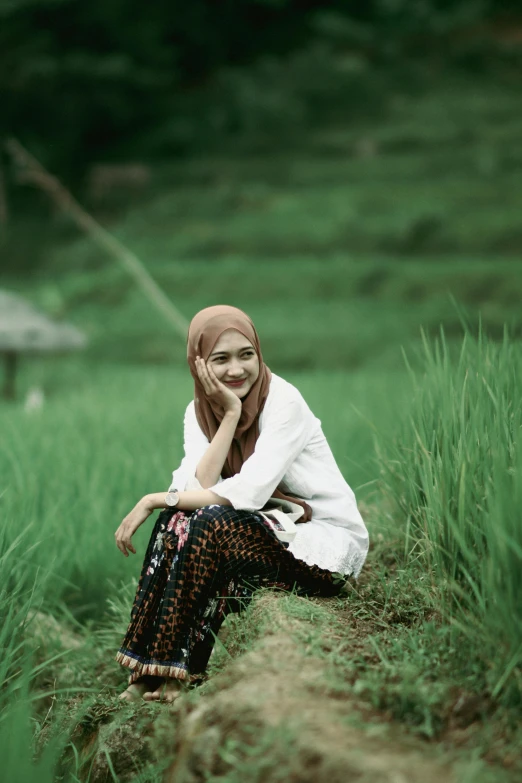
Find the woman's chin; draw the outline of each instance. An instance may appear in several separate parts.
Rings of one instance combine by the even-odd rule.
[[[235,392],[237,396],[241,399],[245,398],[248,394],[251,388],[251,385],[244,389],[239,389]]]

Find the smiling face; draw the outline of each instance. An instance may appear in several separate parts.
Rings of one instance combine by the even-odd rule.
[[[236,394],[240,398],[245,397],[259,376],[259,359],[253,346],[245,336],[235,329],[228,329],[220,335],[207,360],[214,372],[217,378]]]

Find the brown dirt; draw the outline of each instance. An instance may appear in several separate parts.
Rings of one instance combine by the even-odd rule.
[[[307,654],[295,633],[304,622],[286,616],[277,608],[277,596],[265,596],[262,611],[271,613],[270,631],[260,637],[252,650],[234,661],[206,687],[207,692],[194,709],[181,715],[177,734],[174,742],[175,760],[166,778],[167,783],[194,783],[206,780],[209,775],[222,776],[232,783],[248,779],[250,783],[279,783],[284,780],[306,783],[344,783],[349,779],[361,783],[435,783],[454,780],[449,764],[444,762],[429,744],[413,738],[393,725],[380,722],[367,724],[368,714],[363,721],[358,705],[348,696],[332,690],[325,677],[325,667],[321,659]]]
[[[109,697],[92,707],[73,738],[80,755],[79,779],[95,783],[114,781],[113,772],[121,783],[133,782],[140,771],[160,764],[165,770],[164,783],[305,783],[447,783],[505,780],[496,766],[484,777],[478,763],[476,772],[468,770],[469,710],[478,706],[461,696],[456,702],[458,720],[451,732],[459,734],[446,742],[431,742],[411,733],[388,713],[376,710],[340,676],[335,661],[341,649],[349,649],[349,655],[367,654],[367,635],[376,632],[375,623],[334,599],[314,602],[288,603],[286,594],[268,593],[259,595],[247,617],[232,618],[219,635],[233,657],[200,688],[184,695],[173,705],[122,704]],[[310,617],[319,613],[319,627]],[[252,646],[244,653],[245,641]]]

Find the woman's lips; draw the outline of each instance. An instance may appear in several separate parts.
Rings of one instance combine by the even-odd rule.
[[[242,379],[238,380],[240,381],[225,381],[226,385],[232,386],[233,387],[237,387],[241,386],[245,383],[246,379],[246,378]]]

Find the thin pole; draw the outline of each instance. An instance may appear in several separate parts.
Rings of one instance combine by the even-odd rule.
[[[164,293],[143,265],[139,258],[93,218],[61,183],[56,177],[52,175],[15,139],[11,138],[5,142],[6,149],[23,171],[23,180],[39,187],[49,195],[51,199],[70,215],[77,225],[93,238],[95,242],[112,255],[135,280],[149,299],[185,341],[188,329],[188,321]]]
[[[8,202],[6,176],[5,176],[1,150],[0,151],[0,228],[6,228],[8,223],[9,215]]]
[[[6,351],[4,354],[4,365],[5,369],[4,374],[4,383],[2,393],[3,399],[14,399],[15,395],[15,383],[17,367],[17,353],[14,351]]]

